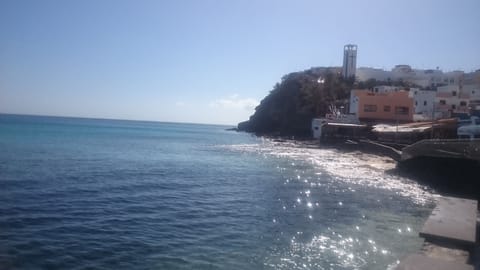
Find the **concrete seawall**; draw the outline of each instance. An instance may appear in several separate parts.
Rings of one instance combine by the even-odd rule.
[[[417,142],[402,149],[401,160],[403,161],[423,156],[424,157],[444,158],[461,159],[466,159],[475,160],[480,162],[480,139],[450,139],[446,140],[431,139],[427,140],[424,140]]]
[[[435,208],[430,216],[425,223],[419,235],[425,239],[423,246],[419,252],[410,255],[403,259],[397,267],[396,270],[427,270],[431,269],[440,270],[444,269],[453,270],[457,269],[462,270],[470,270],[477,269],[478,259],[476,254],[478,254],[477,227],[477,212],[478,205],[477,201],[451,197],[440,197]]]

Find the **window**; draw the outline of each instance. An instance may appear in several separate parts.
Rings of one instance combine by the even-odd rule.
[[[452,96],[456,96],[457,95],[456,91],[452,91]]]
[[[467,102],[465,101],[461,101],[460,104],[460,106],[467,106]]]
[[[387,106],[389,105],[385,106],[384,107],[384,112],[390,112],[391,110],[391,106]]]
[[[396,106],[395,109],[395,114],[400,115],[408,115],[409,111],[409,108],[408,107],[400,106]]]
[[[423,105],[424,104],[425,107],[427,105],[427,101],[424,101]]]
[[[456,105],[454,104],[452,104],[451,107],[452,109],[456,109]]]
[[[419,105],[418,104],[417,100],[416,102],[415,100],[415,106]]]
[[[370,105],[366,104],[368,105],[364,105],[364,112],[376,112],[377,110],[377,105]]]
[[[440,100],[439,104],[440,102],[440,105],[446,105],[446,101],[444,100]]]

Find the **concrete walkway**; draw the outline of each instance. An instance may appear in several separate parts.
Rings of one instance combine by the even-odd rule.
[[[474,253],[476,247],[477,209],[478,205],[477,201],[451,197],[440,197],[432,213],[425,223],[419,235],[425,238],[424,244],[421,250],[416,254],[409,255],[400,262],[396,269],[399,270],[428,270],[432,269],[441,270],[445,269],[454,270],[474,270],[473,262],[477,259]]]
[[[437,205],[428,219],[425,223],[419,235],[429,241],[445,241],[451,244],[460,246],[473,247],[476,241],[477,201],[450,197],[441,197],[438,201]]]

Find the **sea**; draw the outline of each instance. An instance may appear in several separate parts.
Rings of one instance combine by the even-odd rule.
[[[396,173],[394,162],[387,158],[356,152],[346,152],[288,140],[274,140],[228,130],[228,126],[174,123],[12,115],[0,114],[0,269],[393,269],[403,257],[420,249],[423,241],[417,235],[433,207],[436,195],[434,191]]]

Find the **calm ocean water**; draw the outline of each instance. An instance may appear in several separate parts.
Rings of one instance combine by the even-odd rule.
[[[0,269],[387,269],[408,253],[417,251],[421,245],[418,232],[432,208],[433,194],[420,185],[389,172],[392,165],[383,158],[358,153],[342,154],[336,151],[300,147],[294,143],[269,141],[246,134],[227,131],[222,126],[4,115],[0,115]]]

